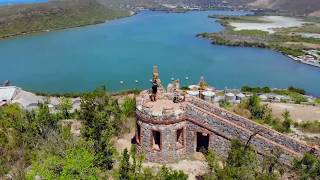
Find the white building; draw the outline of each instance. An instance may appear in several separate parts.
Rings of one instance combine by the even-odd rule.
[[[199,95],[199,91],[187,91],[187,94],[191,96],[198,97]]]
[[[265,95],[263,94],[258,97],[263,101],[267,101],[268,99],[269,98]]]
[[[234,103],[236,99],[236,98],[235,94],[228,92],[230,93],[226,93],[225,95],[225,99],[227,102]]]
[[[247,97],[242,93],[238,93],[236,96],[236,100],[240,100],[241,101]]]
[[[15,97],[18,93],[20,89],[18,87],[12,86],[6,86],[4,87],[0,87],[0,103],[4,104],[5,103],[10,103]]]
[[[215,97],[215,93],[211,91],[206,91],[202,92],[202,93],[204,100],[211,102],[213,102]]]

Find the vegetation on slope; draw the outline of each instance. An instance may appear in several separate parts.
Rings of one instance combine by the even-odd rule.
[[[231,147],[226,160],[222,160],[218,158],[214,151],[210,150],[206,153],[206,159],[208,163],[209,167],[209,171],[203,178],[207,180],[230,179],[266,179],[271,180],[280,179],[284,172],[285,168],[279,164],[280,152],[275,152],[271,154],[267,157],[265,157],[263,161],[259,161],[257,152],[250,146],[250,141],[246,144],[241,143],[239,140],[231,140]]]
[[[122,153],[122,155],[120,161],[119,167],[117,171],[115,171],[114,175],[115,179],[126,180],[152,180],[187,180],[188,176],[184,173],[182,171],[178,171],[172,170],[164,166],[160,167],[162,168],[156,172],[154,172],[154,169],[148,168],[142,168],[142,163],[144,158],[143,155],[137,153],[136,145],[132,145],[130,152],[130,154],[127,149],[126,147]],[[130,157],[131,159],[133,161],[130,161]]]
[[[298,159],[294,159],[292,163],[293,168],[286,167],[279,163],[281,151],[277,149],[259,161],[259,157],[257,153],[250,145],[250,141],[245,144],[242,143],[238,140],[231,140],[231,147],[226,159],[221,159],[216,155],[214,151],[210,150],[206,152],[206,160],[209,166],[208,173],[202,176],[201,179],[209,180],[230,179],[250,179],[269,180],[286,179],[286,177],[290,177],[294,179],[320,179],[320,161],[314,154],[310,153],[306,153],[303,157]]]
[[[104,6],[100,4],[94,0],[69,0],[67,1],[50,1],[47,3],[31,4],[12,6],[8,6],[0,7],[0,38],[2,38],[29,33],[35,32],[44,31],[74,27],[105,22],[106,20],[118,18],[128,16],[129,12],[126,10],[114,9]]]
[[[315,133],[319,134],[320,132],[320,121],[304,121],[306,122],[296,123],[294,124],[297,128],[303,132],[308,133]]]
[[[119,156],[113,145],[113,138],[127,131],[128,126],[134,118],[135,100],[128,97],[121,104],[102,87],[93,92],[82,94],[81,99],[81,109],[70,114],[70,101],[66,98],[61,99],[58,112],[50,112],[47,104],[39,104],[39,108],[33,111],[24,111],[16,104],[0,107],[0,178],[2,179],[9,175],[14,179],[33,179],[37,178],[48,179],[148,179],[164,180],[179,179],[183,180],[187,179],[187,175],[181,171],[172,170],[164,166],[158,170],[141,167],[145,156],[137,152],[136,146],[132,145],[130,152],[126,149]],[[233,140],[226,160],[222,160],[222,165],[213,151],[206,152],[207,161],[209,166],[209,172],[201,178],[211,179],[279,179],[287,170],[278,163],[279,157],[276,151],[262,161],[258,160],[257,152],[250,145],[250,141],[245,145],[237,140]],[[311,154],[307,154],[303,159],[298,159],[293,162],[295,173],[302,177],[319,178],[319,160]],[[254,95],[246,105],[252,117],[268,122],[269,115],[266,107],[260,104],[259,99]],[[81,119],[82,125],[81,136],[75,136],[70,133],[70,125],[63,126],[59,122],[64,119]],[[289,131],[291,123],[289,114],[285,112],[282,123],[276,125],[283,131]]]
[[[35,177],[43,179],[110,179],[111,177],[118,179],[116,174],[120,170],[114,164],[118,162],[117,157],[117,153],[113,145],[112,138],[127,131],[127,124],[132,124],[130,120],[134,118],[135,103],[134,99],[127,97],[121,106],[116,99],[108,94],[104,88],[100,88],[93,92],[84,94],[81,98],[81,109],[72,113],[66,113],[66,110],[70,110],[68,99],[62,99],[58,112],[50,112],[47,104],[39,104],[39,109],[32,111],[27,111],[23,110],[16,104],[0,107],[0,179],[4,179],[9,176],[13,179],[35,179]],[[61,125],[60,120],[67,119],[80,119],[83,126],[80,137],[70,134],[70,125]],[[167,169],[163,169],[163,177],[169,177],[175,174],[186,178],[185,174]],[[140,170],[135,172],[143,176],[159,176],[139,166]],[[133,166],[129,166],[130,171]],[[138,157],[137,162],[141,161]]]

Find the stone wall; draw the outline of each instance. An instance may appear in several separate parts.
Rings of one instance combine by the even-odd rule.
[[[193,123],[203,127],[209,130],[224,139],[229,140],[234,139],[238,139],[244,143],[248,142],[247,141],[254,132],[252,132],[237,125],[229,122],[223,119],[208,113],[192,105],[186,107],[186,115],[187,119]],[[268,154],[273,150],[279,149],[282,153],[280,161],[285,164],[290,165],[293,157],[299,156],[299,154],[281,145],[275,143],[259,135],[255,135],[249,143],[257,150],[257,152],[263,155]],[[216,143],[213,149],[220,149],[224,150],[229,148],[220,146],[225,146],[225,144]]]
[[[172,161],[183,158],[187,155],[186,150],[186,122],[185,121],[173,124],[167,125],[162,125],[158,124],[156,125],[139,121],[138,122],[139,126],[140,124],[141,132],[141,138],[140,136],[141,141],[142,142],[137,145],[139,151],[144,153],[147,160],[151,162],[167,162]],[[160,151],[154,150],[152,148],[152,130],[159,131],[161,135],[161,147]],[[176,130],[183,128],[184,128],[184,147],[179,147],[178,149],[176,142]]]
[[[311,150],[311,147],[302,142],[295,140],[294,139],[290,137],[280,133],[262,125],[256,123],[250,120],[230,112],[215,106],[198,98],[190,97],[188,102],[207,111],[233,123],[246,129],[251,131],[252,132],[258,132],[260,136],[262,136],[289,149],[295,152],[302,154]],[[316,153],[319,157],[320,153],[317,149]]]
[[[213,149],[219,157],[226,158],[228,153],[230,149],[230,142],[229,140],[224,138],[205,128],[197,125],[193,123],[188,121],[186,125],[187,125],[187,140],[186,138],[187,143],[187,147],[186,152],[189,154],[191,154],[195,152],[196,150],[196,132],[205,133],[209,135],[209,149]]]

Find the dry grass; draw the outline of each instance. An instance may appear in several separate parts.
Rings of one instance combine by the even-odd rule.
[[[268,103],[272,109],[272,112],[275,117],[277,117],[281,118],[281,114],[286,110],[288,110],[293,120],[299,122],[305,121],[309,121],[320,120],[320,107],[318,106],[302,105],[298,104],[294,104],[276,103]]]

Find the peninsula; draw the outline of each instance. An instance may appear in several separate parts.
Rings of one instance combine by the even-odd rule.
[[[268,48],[280,52],[299,62],[315,66],[320,68],[320,41],[319,37],[320,27],[320,22],[319,18],[305,17],[265,16],[257,16],[253,15],[241,16],[221,16],[213,15],[209,18],[215,18],[225,27],[225,31],[214,33],[204,33],[196,35],[210,40],[215,44],[233,46]]]

